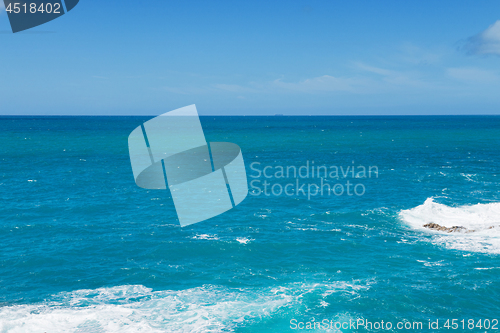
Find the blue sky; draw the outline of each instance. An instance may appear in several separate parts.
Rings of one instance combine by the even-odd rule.
[[[500,114],[500,1],[175,1],[158,0],[140,1],[100,1],[80,0],[80,4],[67,14],[53,21],[25,32],[12,34],[3,4],[0,13],[0,115],[156,115],[185,105],[196,104],[200,114],[240,115],[293,114],[369,115],[418,114]]]

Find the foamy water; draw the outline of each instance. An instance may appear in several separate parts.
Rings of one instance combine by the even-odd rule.
[[[122,286],[92,290],[83,290],[57,295],[56,300],[41,304],[4,307],[0,309],[0,332],[123,332],[163,332],[167,331],[188,332],[220,331],[230,329],[238,322],[268,316],[281,307],[292,301],[292,297],[284,293],[270,290],[257,294],[213,286],[209,286],[178,291],[155,291],[140,285],[134,286]]]
[[[37,304],[7,306],[0,308],[0,333],[24,332],[28,333],[35,332],[191,332],[216,332],[231,331],[239,325],[261,320],[274,314],[281,308],[300,304],[303,296],[314,292],[320,294],[325,298],[335,293],[342,293],[352,296],[369,289],[373,281],[358,284],[339,281],[327,284],[293,284],[281,287],[258,289],[233,289],[210,285],[178,291],[156,291],[141,285],[129,285],[91,290],[81,290],[55,295],[52,300]]]
[[[399,214],[400,218],[411,227],[420,230],[424,230],[433,234],[432,242],[436,244],[446,246],[447,248],[477,252],[500,254],[500,203],[477,204],[454,207],[449,206],[435,202],[433,198],[428,198],[423,204],[414,208],[406,210],[402,210]],[[432,230],[424,227],[424,225],[429,223],[436,223],[442,226],[448,227],[459,226],[466,228],[465,230],[450,233]]]

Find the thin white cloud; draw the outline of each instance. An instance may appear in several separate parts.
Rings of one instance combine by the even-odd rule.
[[[395,71],[385,69],[377,67],[370,66],[362,63],[357,62],[356,64],[355,62],[356,67],[361,70],[385,76],[393,76],[397,74],[397,72]]]
[[[187,95],[206,94],[222,94],[241,99],[259,94],[265,95],[282,94],[291,96],[307,94],[345,96],[354,95],[385,95],[397,94],[394,96],[414,96],[425,94],[435,95],[441,92],[448,93],[463,91],[466,87],[461,83],[469,83],[479,87],[489,88],[497,86],[500,81],[500,75],[495,72],[477,68],[462,67],[448,68],[443,66],[444,57],[446,53],[441,54],[429,52],[408,43],[405,50],[410,59],[401,59],[401,52],[394,58],[389,57],[380,61],[375,65],[362,62],[351,62],[349,66],[343,66],[343,71],[341,75],[328,73],[324,75],[294,80],[284,76],[278,79],[267,81],[238,82],[240,84],[218,82],[206,85],[202,84],[195,87],[161,87],[163,91],[174,94]],[[345,72],[350,66],[351,72]],[[485,35],[490,37],[491,33]]]
[[[388,92],[408,88],[429,89],[433,89],[435,85],[429,82],[421,80],[419,73],[397,71],[368,65],[361,63],[355,63],[355,67],[359,71],[349,76],[340,76],[324,75],[316,77],[304,79],[299,81],[292,81],[282,78],[269,82],[258,84],[254,82],[247,85],[221,84],[212,85],[219,91],[242,94],[247,93],[303,93],[307,94],[314,93],[336,93],[359,94],[372,94]]]
[[[499,78],[496,74],[491,71],[484,70],[475,68],[448,68],[446,72],[448,76],[449,76],[455,79],[472,83],[490,83],[495,82],[499,80]]]
[[[297,82],[284,82],[282,79],[278,79],[272,82],[272,87],[301,92],[333,92],[337,91],[346,92],[355,92],[357,86],[364,84],[363,80],[355,78],[344,78],[327,75],[323,75],[323,76],[307,79]]]
[[[189,92],[184,89],[182,89],[174,87],[168,87],[164,86],[166,87],[162,87],[162,90],[166,91],[170,93],[185,95],[191,94]]]
[[[445,51],[442,49],[437,49],[429,50],[418,46],[411,43],[406,42],[400,46],[400,52],[394,57],[398,60],[406,64],[421,65],[434,65],[439,63],[442,59]]]
[[[169,93],[181,95],[201,95],[213,92],[215,91],[212,87],[192,86],[174,87],[168,86],[164,86],[159,89],[161,90]]]
[[[388,89],[407,87],[422,88],[430,86],[430,83],[422,80],[421,77],[422,76],[419,72],[411,71],[399,71],[386,69],[372,66],[357,62],[355,65],[357,69],[367,73],[376,74],[375,86],[373,88],[379,91],[383,88]]]
[[[468,39],[465,48],[469,54],[482,55],[492,54],[500,56],[500,20],[499,20],[482,32]]]
[[[288,81],[283,78],[261,83],[251,82],[247,85],[225,84],[216,84],[212,86],[216,91],[242,94],[245,93],[287,93],[291,92],[296,93],[310,93],[333,92],[352,92],[350,93],[360,92],[360,87],[365,87],[369,85],[368,83],[369,79],[365,79],[361,77],[336,77],[329,75],[324,75],[318,77],[310,78],[299,81]]]
[[[241,95],[244,93],[257,93],[262,92],[260,89],[251,87],[253,83],[250,83],[249,86],[245,86],[233,84],[214,84],[208,85],[186,86],[173,87],[171,86],[164,86],[160,88],[160,89],[169,93],[181,95],[192,95],[220,93],[235,93]]]
[[[232,84],[216,84],[213,86],[217,89],[230,92],[245,93],[247,93],[258,92],[258,91],[252,88],[246,87],[240,85]]]

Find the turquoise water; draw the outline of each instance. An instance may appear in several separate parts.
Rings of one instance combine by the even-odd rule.
[[[500,226],[500,181],[498,177],[500,137],[500,117],[200,117],[208,141],[226,141],[238,144],[243,152],[249,183],[255,180],[283,187],[291,183],[317,184],[321,178],[275,178],[278,167],[324,166],[377,168],[370,178],[348,174],[324,180],[330,184],[360,184],[357,194],[307,196],[300,192],[289,195],[258,194],[255,188],[241,204],[223,215],[181,229],[168,191],[141,189],[135,185],[128,156],[127,137],[132,130],[152,117],[0,117],[0,332],[203,332],[208,331],[265,332],[326,331],[316,325],[316,330],[297,330],[299,323],[366,321],[392,323],[393,329],[372,331],[406,331],[396,329],[397,322],[424,323],[419,332],[438,331],[427,326],[438,319],[439,331],[485,332],[484,327],[467,328],[467,320],[499,320]],[[431,221],[448,227],[459,225],[475,232],[446,233],[422,228]],[[454,330],[442,327],[448,319],[465,320],[465,327]],[[370,331],[360,326],[356,329],[328,327],[329,331],[354,332]],[[257,174],[267,165],[269,178]]]

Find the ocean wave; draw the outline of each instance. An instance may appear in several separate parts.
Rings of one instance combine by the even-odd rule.
[[[500,254],[500,203],[477,204],[454,207],[449,206],[435,202],[433,198],[428,198],[423,204],[411,209],[403,210],[399,213],[399,218],[411,227],[418,230],[424,230],[433,234],[432,242],[439,245],[443,245],[448,248],[453,249],[485,253]],[[429,229],[423,226],[430,223],[434,223],[445,228],[461,227],[463,228],[453,229],[457,232],[449,232]]]
[[[206,240],[219,240],[219,237],[217,235],[203,234],[198,234],[190,238],[193,238],[191,239]]]
[[[339,282],[308,284],[296,283],[284,286],[254,289],[241,289],[210,285],[178,291],[156,291],[141,285],[129,285],[61,293],[44,302],[38,304],[16,305],[0,307],[0,333],[23,332],[138,332],[223,332],[232,331],[239,326],[258,322],[274,314],[282,308],[300,305],[305,295],[313,293],[319,295],[318,305],[326,306],[324,299],[335,293],[346,294],[350,297],[370,288],[373,281],[364,282],[360,281],[348,282]]]
[[[238,237],[240,238],[236,238],[236,241],[240,243],[240,244],[244,244],[244,245],[248,243],[249,243],[255,239],[253,239],[245,237]]]
[[[229,331],[236,323],[269,315],[292,300],[291,296],[280,292],[256,294],[214,286],[207,286],[179,291],[156,291],[140,285],[131,285],[91,290],[82,290],[56,295],[54,300],[43,304],[10,306],[0,308],[0,332],[167,332],[184,332]]]

